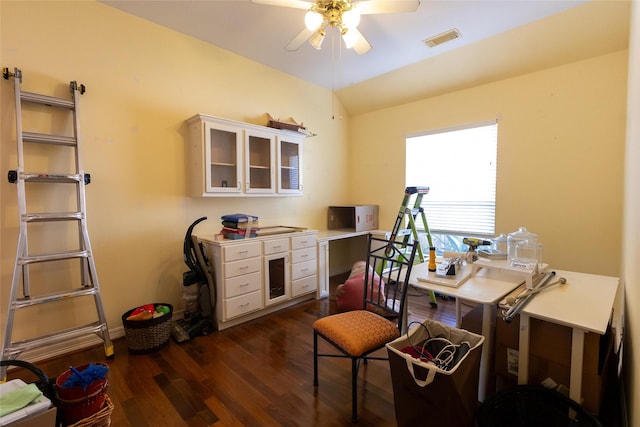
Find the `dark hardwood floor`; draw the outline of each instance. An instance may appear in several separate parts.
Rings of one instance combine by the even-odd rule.
[[[158,351],[146,355],[129,354],[124,339],[115,340],[115,357],[106,361],[101,346],[36,364],[50,377],[56,377],[69,368],[92,362],[106,362],[109,366],[109,396],[113,403],[112,426],[219,426],[343,426],[351,424],[350,363],[347,359],[320,358],[320,386],[313,387],[313,337],[311,325],[313,321],[336,310],[333,298],[310,301],[242,325],[180,343],[172,340]],[[359,426],[395,426],[394,401],[388,362],[372,361],[361,367],[359,390]],[[455,302],[438,298],[438,309],[431,309],[428,296],[411,289],[409,299],[410,321],[419,321],[429,318],[451,325],[455,324]],[[19,369],[10,371],[9,378],[21,377],[28,382],[35,381],[28,372]],[[385,349],[379,354],[386,356]]]

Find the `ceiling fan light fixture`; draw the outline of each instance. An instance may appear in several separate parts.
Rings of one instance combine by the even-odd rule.
[[[318,31],[310,38],[309,42],[315,49],[320,50],[323,42],[325,38],[325,33],[324,29],[322,29]]]
[[[360,21],[360,15],[354,6],[352,9],[345,11],[342,15],[342,22],[343,26],[350,29],[357,27]]]
[[[358,34],[354,31],[350,31],[346,29],[342,31],[342,37],[345,44],[346,48],[351,48],[355,45],[358,40]]]
[[[311,31],[315,31],[319,29],[322,24],[324,20],[323,15],[318,12],[314,10],[309,10],[305,15],[305,27]]]

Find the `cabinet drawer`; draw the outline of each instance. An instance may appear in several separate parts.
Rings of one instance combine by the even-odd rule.
[[[293,263],[297,263],[316,259],[316,252],[317,250],[315,246],[312,247],[296,250],[291,253]]]
[[[289,238],[284,238],[282,239],[278,239],[268,240],[263,243],[264,247],[264,255],[267,255],[277,253],[284,252],[289,250]]]
[[[263,308],[262,301],[262,293],[258,291],[255,292],[229,299],[224,301],[225,315],[225,320],[240,316]]]
[[[224,257],[223,262],[235,261],[248,258],[260,256],[261,254],[261,249],[260,242],[253,242],[251,243],[242,244],[236,245],[231,245],[224,248]]]
[[[225,271],[225,278],[229,278],[247,274],[261,271],[261,257],[256,257],[249,259],[225,263],[224,267]]]
[[[317,266],[315,258],[314,260],[307,261],[294,264],[292,264],[292,280],[295,280],[312,275],[315,275],[317,271]]]
[[[309,235],[297,236],[291,237],[291,245],[292,245],[291,249],[294,250],[304,248],[311,247],[316,245],[316,239],[315,234],[311,234],[313,235]]]
[[[296,297],[300,295],[306,294],[311,292],[315,292],[317,289],[317,278],[316,274],[311,276],[305,277],[301,279],[295,280],[292,283],[292,297]]]
[[[231,278],[225,281],[225,291],[224,298],[229,298],[255,291],[259,291],[262,287],[261,278],[261,272],[256,272]]]

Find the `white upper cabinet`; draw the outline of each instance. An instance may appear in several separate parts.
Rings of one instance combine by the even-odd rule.
[[[292,131],[276,129],[199,114],[187,120],[190,129],[189,152],[189,181],[190,195],[196,197],[279,196],[293,196],[302,194],[302,143],[306,136]]]

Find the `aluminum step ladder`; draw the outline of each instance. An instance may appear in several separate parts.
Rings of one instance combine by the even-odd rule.
[[[419,215],[422,222],[430,250],[429,263],[429,271],[436,271],[435,256],[435,249],[424,210],[421,206],[423,196],[429,193],[429,187],[423,186],[410,186],[405,188],[403,200],[400,208],[389,240],[397,240],[402,239],[403,243],[408,243],[412,239],[419,242],[419,236],[416,225],[416,221]],[[425,262],[425,257],[422,245],[418,245],[415,259],[420,263]],[[430,304],[433,308],[437,308],[437,300],[434,292],[430,290]],[[413,197],[413,206],[411,206],[411,201]]]
[[[71,100],[21,91],[22,73],[16,67],[12,73],[4,67],[2,73],[5,80],[13,79],[15,96],[17,147],[17,169],[8,172],[8,181],[17,185],[19,224],[19,235],[1,354],[3,360],[14,360],[23,352],[95,333],[103,340],[106,357],[112,357],[114,352],[108,329],[86,223],[85,186],[90,183],[90,174],[84,173],[81,163],[78,123],[78,104],[80,95],[85,92],[85,87],[72,80],[69,85]],[[13,329],[17,310],[26,309],[18,317],[29,310],[37,315],[28,319],[45,326],[50,319],[41,313],[56,313],[52,304],[63,300],[76,299],[80,305],[92,295],[97,313],[97,321],[92,315],[86,316],[91,322],[76,327],[75,322],[68,322],[62,330],[47,331],[34,337],[13,341]],[[44,123],[59,135],[22,131],[23,113],[34,116],[33,123]],[[25,171],[25,159],[32,165],[46,169],[60,168],[64,171]],[[34,245],[40,253],[31,253],[28,241],[28,230]],[[0,370],[0,379],[5,378],[6,368]],[[27,204],[27,189],[30,197]]]

